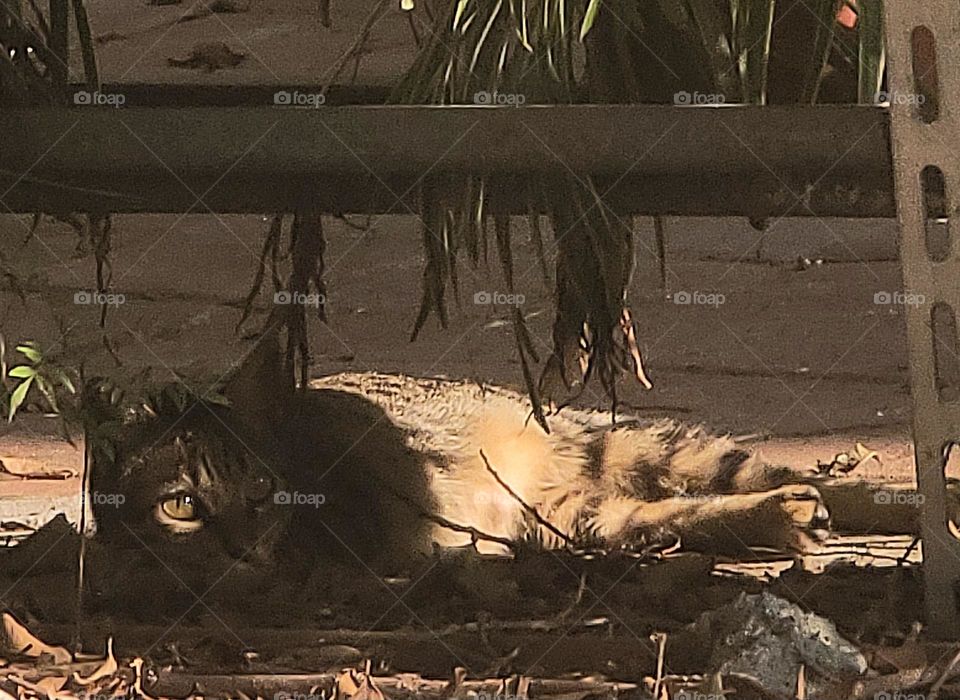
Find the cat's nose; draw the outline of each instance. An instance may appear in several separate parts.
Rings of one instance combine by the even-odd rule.
[[[227,554],[236,561],[251,564],[262,564],[268,560],[273,549],[276,539],[270,531],[265,532],[253,527],[252,523],[246,521],[239,523],[235,523],[233,527],[228,525],[219,527],[219,538]]]
[[[252,553],[256,548],[256,540],[247,538],[241,533],[231,533],[227,532],[221,534],[220,538],[226,552],[232,559],[240,561],[248,560]]]

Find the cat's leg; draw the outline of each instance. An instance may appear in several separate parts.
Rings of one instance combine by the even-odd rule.
[[[575,537],[580,517],[593,494],[594,486],[586,475],[589,465],[585,437],[573,426],[556,425],[549,435],[531,417],[523,403],[492,396],[465,419],[462,432],[449,446],[442,469],[431,469],[431,490],[439,516],[462,527],[459,532],[439,525],[433,529],[432,541],[443,547],[465,546],[475,538],[467,528],[492,537],[475,542],[480,553],[505,554],[510,550],[503,541],[516,541],[530,535],[549,547],[558,547]],[[550,524],[552,528],[532,524],[532,512]]]
[[[801,484],[792,484],[761,492],[682,497],[675,497],[654,501],[625,498],[608,499],[598,507],[591,523],[594,533],[610,544],[628,544],[667,532],[678,535],[685,548],[724,553],[742,553],[752,547],[771,547],[782,550],[807,551],[821,537],[828,520],[828,513],[816,488]]]

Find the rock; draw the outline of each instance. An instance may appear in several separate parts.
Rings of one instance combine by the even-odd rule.
[[[711,646],[707,672],[751,677],[771,693],[794,697],[799,669],[804,666],[808,696],[816,697],[821,690],[839,681],[850,680],[863,674],[867,669],[866,659],[860,651],[840,635],[833,623],[822,617],[805,611],[795,604],[766,592],[756,594],[743,594],[726,606],[703,614],[687,631]]]

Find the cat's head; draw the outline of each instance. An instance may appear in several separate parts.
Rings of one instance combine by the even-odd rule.
[[[89,491],[101,551],[106,553],[105,574],[131,581],[143,579],[152,591],[188,589],[199,596],[212,587],[233,588],[259,584],[275,567],[292,511],[285,499],[284,458],[271,429],[277,396],[282,396],[283,386],[272,385],[272,399],[250,386],[265,359],[257,352],[239,368],[225,389],[226,405],[185,393],[177,400],[157,401],[121,427],[109,450],[96,453]]]

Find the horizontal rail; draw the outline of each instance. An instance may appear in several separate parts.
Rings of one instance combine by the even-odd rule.
[[[525,213],[545,185],[562,178],[592,179],[605,204],[624,214],[885,217],[894,216],[888,118],[884,109],[850,106],[689,108],[654,105],[479,107],[334,106],[299,108],[264,104],[257,106],[207,107],[98,107],[83,105],[61,108],[11,109],[0,112],[0,201],[10,211],[198,212],[243,213],[286,211],[308,208],[337,213],[408,213],[417,207],[417,186],[426,178],[443,183],[462,173],[490,177],[489,206],[492,211]]]

